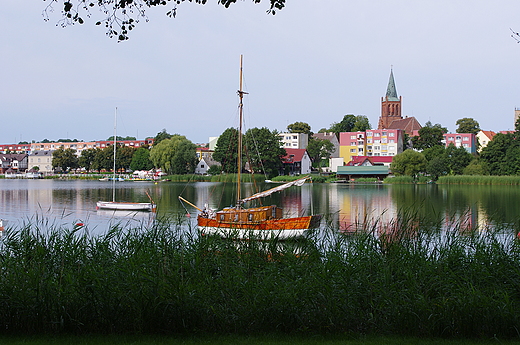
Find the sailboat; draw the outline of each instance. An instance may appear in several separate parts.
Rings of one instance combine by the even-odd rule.
[[[315,215],[287,218],[283,218],[283,210],[275,205],[245,208],[244,203],[264,197],[283,190],[292,186],[302,186],[311,176],[306,176],[301,178],[255,194],[248,197],[242,198],[241,193],[241,175],[243,96],[247,93],[242,90],[242,65],[243,57],[240,56],[240,87],[238,92],[239,98],[239,114],[238,159],[237,188],[236,205],[217,211],[212,210],[207,207],[201,209],[179,195],[179,199],[187,203],[198,210],[197,222],[199,230],[203,235],[216,235],[243,239],[256,238],[271,238],[286,239],[303,237],[308,230],[318,227],[321,219],[321,215]]]
[[[116,134],[117,124],[117,108],[116,106],[115,115],[114,127],[113,150],[113,176],[111,179],[113,184],[112,187],[112,201],[98,201],[96,205],[96,209],[100,209],[134,211],[156,211],[156,204],[152,201],[150,196],[147,194],[151,202],[144,203],[128,202],[115,202],[116,186],[115,182],[121,180],[116,177],[116,158],[117,138]]]

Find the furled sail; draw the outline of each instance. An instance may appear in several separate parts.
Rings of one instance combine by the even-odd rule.
[[[249,197],[240,200],[240,203],[244,203],[249,201],[268,196],[276,192],[278,192],[288,188],[292,186],[302,186],[308,178],[309,180],[311,176],[305,176],[305,177],[286,183],[281,185],[262,192],[257,193]]]

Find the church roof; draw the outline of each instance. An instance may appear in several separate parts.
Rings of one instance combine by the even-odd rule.
[[[390,75],[386,93],[386,99],[389,101],[398,101],[400,100],[397,94],[397,92],[396,88],[393,74],[393,70],[391,70],[391,74]]]
[[[388,127],[388,129],[400,129],[411,136],[418,135],[418,132],[422,127],[415,117],[407,117],[403,119],[398,119],[391,122],[391,123]]]

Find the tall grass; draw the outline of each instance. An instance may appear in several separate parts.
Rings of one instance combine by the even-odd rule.
[[[456,175],[452,176],[441,176],[437,182],[439,184],[470,184],[493,185],[520,185],[520,176],[489,176],[467,175]]]
[[[0,333],[181,333],[188,332],[211,333],[293,332],[320,334],[390,334],[411,336],[480,337],[517,337],[520,318],[520,245],[513,241],[502,241],[492,232],[475,232],[457,227],[448,232],[426,231],[412,213],[403,212],[397,219],[389,224],[366,220],[352,234],[339,233],[332,220],[307,240],[298,242],[264,241],[235,241],[198,235],[181,219],[158,222],[152,226],[127,229],[115,226],[102,236],[90,236],[79,227],[64,228],[40,221],[15,229],[9,229],[0,246]]]

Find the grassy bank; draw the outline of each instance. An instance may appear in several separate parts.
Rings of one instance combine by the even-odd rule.
[[[344,235],[331,228],[323,231],[318,238],[296,243],[247,241],[239,243],[216,238],[191,235],[182,220],[159,222],[149,228],[123,229],[115,227],[104,235],[93,237],[86,234],[80,228],[62,229],[42,220],[18,229],[9,229],[0,246],[0,334],[55,334],[64,333],[87,334],[132,334],[139,333],[170,334],[255,334],[270,333],[312,335],[358,335],[371,334],[416,337],[518,338],[520,318],[520,245],[515,242],[502,243],[490,232],[464,232],[455,229],[447,235],[425,231],[418,220],[398,219],[389,227],[377,225],[378,233],[366,232]]]
[[[437,182],[439,184],[469,184],[492,185],[520,185],[520,176],[486,176],[464,175],[458,175],[454,176],[441,176]]]

